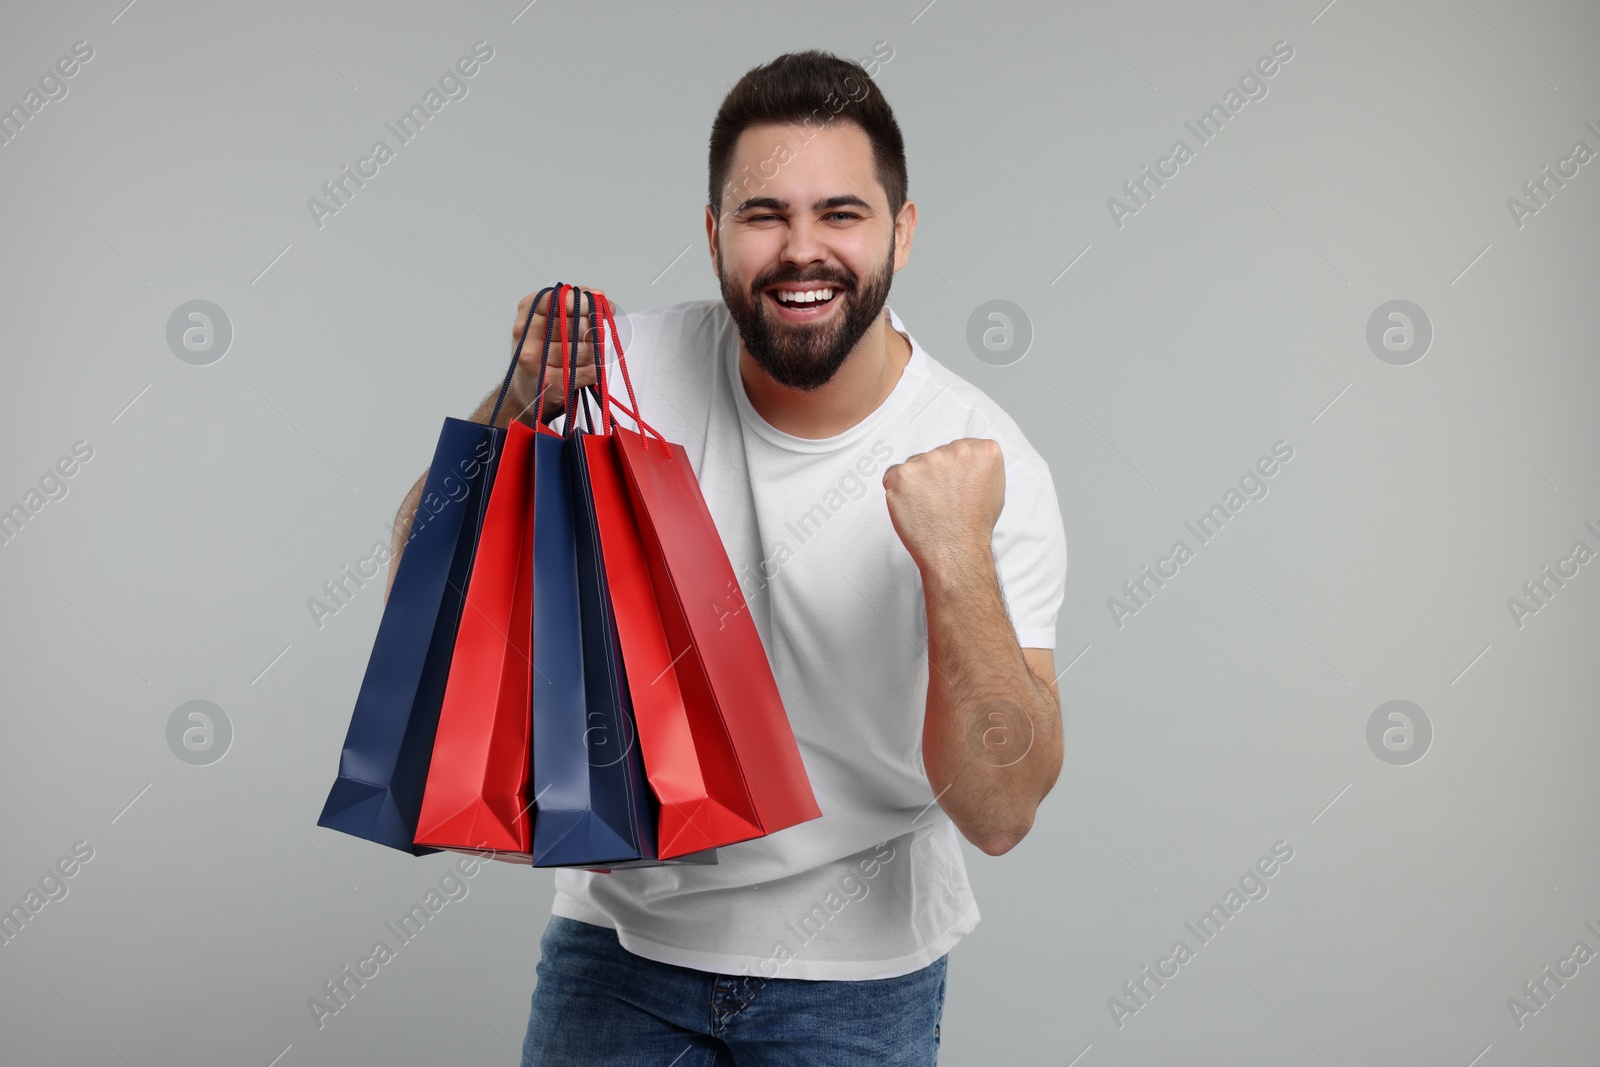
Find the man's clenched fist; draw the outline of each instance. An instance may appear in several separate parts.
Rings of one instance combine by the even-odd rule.
[[[506,405],[514,417],[531,421],[550,308],[551,293],[544,293],[529,320],[529,310],[537,294],[528,294],[519,303],[513,329],[513,351],[527,329],[527,342],[523,346]],[[578,290],[569,289],[566,296],[568,337],[575,335],[579,338],[575,366],[576,388],[596,384],[593,324],[591,320],[591,297],[583,295],[580,302]],[[543,398],[538,421],[546,423],[562,412],[565,400],[562,369],[567,359],[567,349],[560,344],[559,323],[553,332]],[[606,342],[608,352],[615,352],[615,342],[608,329]],[[603,294],[603,290],[579,287],[584,294]]]
[[[896,532],[919,568],[926,574],[931,567],[966,558],[991,558],[991,538],[1004,503],[1005,487],[1004,459],[999,442],[987,438],[961,438],[926,452],[915,454],[886,470],[883,479],[889,514]]]

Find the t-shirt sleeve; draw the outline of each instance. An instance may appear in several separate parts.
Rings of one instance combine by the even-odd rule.
[[[1053,481],[1047,463],[1030,449],[1019,455],[1007,455],[1005,501],[994,531],[993,547],[1004,600],[1021,648],[1055,648],[1057,618],[1064,599],[1067,558],[1066,536]],[[1014,450],[1003,442],[1002,446],[1009,454]]]

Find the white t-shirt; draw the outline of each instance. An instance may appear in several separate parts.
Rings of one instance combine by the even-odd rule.
[[[1065,533],[1049,468],[1011,418],[983,393],[933,360],[916,341],[899,381],[877,410],[837,437],[804,440],[776,430],[754,410],[738,372],[738,332],[723,302],[691,302],[629,316],[628,364],[643,418],[688,454],[766,650],[822,816],[771,835],[721,849],[716,866],[674,866],[598,872],[557,870],[553,913],[617,930],[622,947],[642,957],[707,971],[817,980],[862,980],[900,976],[932,963],[980,921],[954,824],[935,802],[920,756],[928,677],[926,616],[920,573],[891,525],[881,478],[892,464],[964,436],[1000,441],[1006,468],[1005,503],[992,540],[1004,598],[1021,647],[1053,648],[1067,562]],[[615,370],[607,381],[612,396],[627,397]]]

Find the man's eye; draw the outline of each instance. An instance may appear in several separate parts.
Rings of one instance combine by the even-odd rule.
[[[824,218],[831,219],[844,219],[857,220],[861,218],[858,214],[846,211],[828,213]],[[780,216],[769,213],[746,216],[746,222],[755,222],[780,218]]]

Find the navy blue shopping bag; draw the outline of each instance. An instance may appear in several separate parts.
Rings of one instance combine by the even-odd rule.
[[[537,812],[533,835],[534,867],[578,866],[625,867],[658,864],[656,837],[657,805],[647,783],[605,575],[593,498],[589,495],[585,453],[581,446],[575,382],[567,380],[566,423],[561,437],[548,432],[535,437],[533,768]],[[596,351],[597,395],[604,396],[604,354]],[[716,863],[714,849],[677,862]],[[557,286],[561,310],[551,315],[551,325],[565,315],[565,297]],[[586,391],[583,397],[585,422],[593,430]]]
[[[565,429],[560,437],[546,432],[535,437],[533,764],[536,807],[532,854],[534,867],[600,865],[654,858],[653,825],[643,792],[643,772],[631,719],[623,713],[617,679],[604,648],[604,619],[597,616],[595,561],[592,506],[585,516],[580,481],[575,381],[568,377]]]
[[[513,356],[488,425],[446,417],[384,611],[344,744],[338,774],[317,824],[420,856],[440,850],[413,843],[473,559],[506,431],[494,428],[526,341],[527,325]],[[538,305],[537,297],[529,309],[529,324]]]
[[[491,485],[505,431],[461,419],[446,418],[372,650],[341,755],[338,775],[317,824],[418,855],[438,850],[413,845],[439,715],[487,490]]]
[[[593,653],[584,638],[577,538],[569,452],[576,444],[568,438],[541,434],[535,437],[535,490],[533,684],[533,788],[537,810],[533,834],[533,866],[591,865],[642,858],[641,841],[624,764],[607,751],[597,760],[591,756],[591,742],[614,749],[622,743],[622,724],[606,712],[605,700],[590,697]]]

